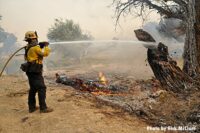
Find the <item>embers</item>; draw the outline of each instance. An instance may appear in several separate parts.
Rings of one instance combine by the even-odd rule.
[[[110,84],[109,84],[107,79],[106,81],[106,77],[102,74],[104,73],[99,73],[99,79],[97,80],[86,80],[78,78],[69,78],[64,74],[58,75],[60,74],[56,74],[56,82],[59,83],[64,84],[70,86],[71,86],[76,89],[83,91],[86,91],[91,93],[95,95],[108,95],[121,93],[127,90],[128,90],[128,88]]]

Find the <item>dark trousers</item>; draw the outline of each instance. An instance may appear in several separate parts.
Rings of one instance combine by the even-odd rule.
[[[27,74],[29,82],[30,87],[28,99],[28,105],[30,110],[36,108],[36,101],[35,97],[37,92],[38,92],[38,96],[39,100],[40,110],[43,110],[47,108],[45,100],[46,98],[46,87],[44,81],[44,77],[43,79],[42,73],[38,73],[28,72],[25,74]]]

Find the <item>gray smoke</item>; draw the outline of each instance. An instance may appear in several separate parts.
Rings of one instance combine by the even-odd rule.
[[[50,45],[52,52],[50,56],[46,59],[46,64],[48,71],[65,70],[72,70],[70,69],[77,70],[81,72],[86,71],[93,72],[97,72],[101,71],[111,73],[120,73],[129,74],[138,79],[148,78],[152,76],[152,73],[149,66],[146,66],[147,62],[145,61],[147,57],[146,53],[146,49],[143,47],[143,43],[136,41],[132,41],[109,40],[105,41],[84,41],[76,43],[72,42],[65,42],[59,43],[61,42],[55,43]]]
[[[0,26],[0,63],[1,61],[0,66],[0,70],[2,70],[3,66],[8,59],[11,54],[15,51],[16,51],[18,47],[17,40],[16,36],[14,34],[7,32],[2,28]],[[21,62],[21,59],[16,58],[16,59],[10,61],[12,62],[9,62],[8,66],[5,70],[4,74],[9,74],[14,73],[19,70],[19,66]]]
[[[182,57],[183,50],[185,37],[184,25],[182,21],[178,19],[172,18],[168,18],[170,19],[162,19],[159,23],[151,22],[146,24],[143,28],[146,31],[151,34],[154,39],[155,39],[157,43],[161,42],[168,46],[169,50],[171,56],[175,58],[179,58]]]
[[[0,28],[0,41],[1,45],[0,50],[0,54],[1,56],[10,54],[11,53],[17,49],[17,47],[16,43],[17,39],[15,35],[11,33],[9,33],[5,31],[3,30],[5,29]]]

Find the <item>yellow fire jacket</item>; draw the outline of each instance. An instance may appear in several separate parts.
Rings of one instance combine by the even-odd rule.
[[[43,50],[41,49],[39,45],[37,45],[32,47],[28,50],[27,57],[27,61],[30,62],[35,62],[39,64],[42,64],[43,58],[43,57],[47,57],[48,56],[50,52],[50,48],[47,46],[45,46]]]

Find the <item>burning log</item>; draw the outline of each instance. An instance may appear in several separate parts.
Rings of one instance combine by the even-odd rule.
[[[147,47],[148,49],[147,51],[148,61],[153,72],[155,76],[160,82],[163,87],[174,92],[182,92],[188,89],[194,88],[198,88],[199,87],[198,82],[191,78],[178,67],[176,61],[173,60],[169,55],[168,51],[168,47],[164,45],[164,44],[160,42],[157,47]],[[141,29],[134,31],[138,40],[148,42],[155,42],[155,41],[151,35],[145,31],[144,31]]]
[[[59,75],[59,74],[56,73],[56,82],[59,83],[70,86],[78,90],[85,91],[89,92],[96,95],[105,94],[114,94],[128,90],[126,87],[124,87],[113,85],[108,85],[108,82],[103,74],[104,73],[99,73],[99,80],[85,80],[78,78],[69,78],[64,74]]]

